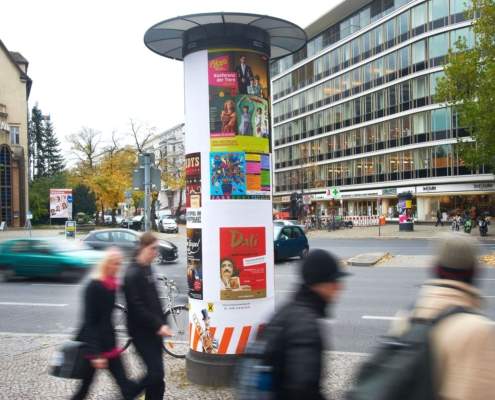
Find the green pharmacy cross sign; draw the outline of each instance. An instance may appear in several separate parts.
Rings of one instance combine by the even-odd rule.
[[[327,189],[326,194],[329,197],[333,199],[340,199],[341,195],[340,189],[336,187],[331,187],[333,188]]]

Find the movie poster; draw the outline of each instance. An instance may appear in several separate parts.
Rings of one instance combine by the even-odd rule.
[[[266,297],[266,254],[265,231],[265,227],[232,227],[230,228],[220,228],[220,261],[219,272],[221,283],[221,289],[220,296],[221,300],[240,300]]]
[[[186,156],[186,208],[201,208],[201,160],[200,153],[192,153],[187,155]]]
[[[55,218],[72,219],[72,189],[50,189],[50,218],[55,219]]]
[[[187,271],[188,293],[190,298],[197,299],[203,299],[203,284],[202,261],[202,233],[201,229],[187,229]]]
[[[256,161],[261,165],[261,156],[269,160],[270,144],[270,113],[268,99],[269,99],[268,64],[266,56],[260,53],[248,51],[209,50],[208,57],[209,94],[210,108],[210,144],[212,154],[219,153],[244,154],[246,159],[250,153],[252,158],[259,157]],[[270,185],[270,179],[269,162],[264,161],[264,169],[244,176],[244,193],[229,194],[218,191],[211,193],[212,199],[269,199]],[[211,168],[212,182],[218,178],[215,174],[219,170]],[[217,188],[222,187],[218,183]]]

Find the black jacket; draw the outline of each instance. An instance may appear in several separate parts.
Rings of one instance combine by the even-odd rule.
[[[115,333],[112,321],[112,316],[115,300],[115,290],[107,289],[100,280],[91,280],[85,289],[84,294],[84,303],[83,320],[82,325],[76,338],[77,341],[83,342],[88,345],[88,354],[96,356],[104,352],[113,350],[116,346]]]
[[[151,336],[155,336],[160,327],[166,323],[166,318],[163,311],[161,302],[159,298],[155,280],[150,266],[142,266],[134,261],[127,269],[124,282],[124,290],[128,311],[127,318],[129,334],[134,337]]]
[[[318,321],[325,316],[326,302],[315,293],[303,285],[293,300],[284,306],[275,316],[266,328],[267,335],[271,326],[278,332],[274,345],[273,365],[274,369],[274,385],[276,393],[276,399],[293,400],[299,399],[310,400],[317,400],[324,399],[320,389],[320,381],[322,369],[323,343]]]

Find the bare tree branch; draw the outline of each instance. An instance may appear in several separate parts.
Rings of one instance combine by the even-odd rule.
[[[149,127],[146,125],[138,122],[130,117],[129,122],[131,133],[135,144],[135,148],[139,154],[143,153],[146,147],[146,146],[155,134],[155,127]]]
[[[101,132],[87,127],[82,127],[78,133],[71,134],[66,138],[71,144],[71,148],[74,154],[84,163],[90,168],[93,169],[95,165],[95,160],[101,141]]]

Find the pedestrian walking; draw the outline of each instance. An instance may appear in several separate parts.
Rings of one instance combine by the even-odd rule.
[[[124,399],[133,399],[137,389],[136,384],[128,379],[120,358],[121,349],[117,348],[114,327],[112,323],[112,313],[114,308],[116,291],[118,286],[117,281],[117,275],[122,265],[123,257],[120,251],[116,249],[110,249],[98,267],[94,276],[87,285],[84,292],[84,309],[82,325],[75,340],[86,344],[86,357],[90,359],[90,366],[76,393],[72,396],[72,400],[80,400],[86,397],[97,369],[108,369],[119,387]]]
[[[432,268],[433,279],[426,281],[423,286],[413,309],[407,312],[401,312],[392,326],[391,332],[378,349],[361,367],[356,375],[354,387],[347,393],[346,400],[423,400],[427,399],[450,400],[479,400],[491,398],[495,392],[495,328],[492,322],[481,314],[482,295],[475,285],[480,272],[477,257],[477,248],[474,242],[465,234],[449,233],[440,240]]]
[[[146,391],[145,400],[162,400],[165,390],[162,337],[171,336],[172,332],[167,325],[161,302],[159,298],[154,275],[151,268],[151,264],[158,254],[158,241],[152,233],[144,233],[140,238],[139,247],[135,257],[126,272],[124,283],[124,291],[126,299],[128,312],[128,332],[133,338],[133,343],[138,354],[142,359],[148,372],[138,384],[140,388]]]
[[[436,213],[436,218],[437,218],[435,226],[437,227],[440,223],[442,227],[443,226],[443,222],[441,209],[439,208]]]
[[[273,355],[271,362],[271,366],[273,373],[273,385],[274,399],[294,400],[298,399],[313,400],[319,400],[324,399],[321,389],[320,382],[322,371],[324,345],[319,320],[326,316],[327,305],[335,303],[342,288],[342,278],[349,274],[340,269],[338,260],[325,250],[316,249],[311,251],[303,262],[301,267],[302,283],[293,299],[280,309],[267,325],[264,332],[267,336],[272,335],[269,340],[268,352]]]

